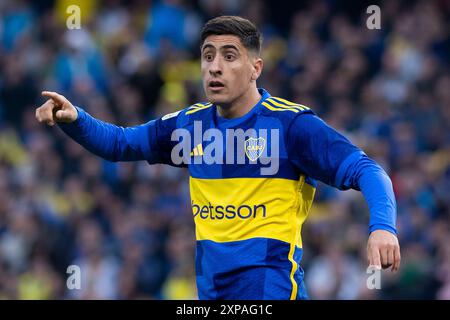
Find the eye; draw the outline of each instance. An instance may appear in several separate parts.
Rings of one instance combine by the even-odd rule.
[[[214,61],[213,60],[213,55],[210,53],[206,53],[208,54],[204,54],[204,59],[208,62]]]
[[[226,54],[225,56],[225,60],[229,61],[233,61],[234,59],[234,55],[232,54]]]

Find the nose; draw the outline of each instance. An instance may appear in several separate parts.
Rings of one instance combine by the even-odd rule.
[[[221,75],[222,75],[222,65],[220,57],[216,56],[212,62],[211,62],[209,70],[210,75],[215,77]]]

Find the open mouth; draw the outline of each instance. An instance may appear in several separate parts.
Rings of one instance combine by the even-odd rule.
[[[216,91],[223,89],[225,87],[223,83],[219,81],[210,81],[208,86],[211,90]]]

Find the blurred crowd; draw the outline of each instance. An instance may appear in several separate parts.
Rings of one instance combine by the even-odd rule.
[[[382,272],[381,290],[367,290],[366,249],[369,213],[361,193],[354,191],[339,191],[319,183],[315,204],[303,228],[304,257],[302,263],[309,295],[315,299],[450,299],[450,24],[450,1],[381,1],[381,30],[369,30],[366,25],[368,2],[311,1],[205,0],[114,0],[94,1],[46,0],[42,1],[0,0],[0,299],[196,299],[194,259],[195,253],[195,232],[190,206],[187,170],[160,165],[149,166],[146,162],[112,163],[96,157],[65,136],[59,128],[42,126],[35,119],[35,109],[45,101],[39,94],[45,89],[58,91],[97,118],[123,126],[133,126],[204,100],[200,79],[199,54],[199,34],[204,21],[221,14],[236,14],[251,19],[264,34],[263,58],[266,64],[258,85],[271,93],[307,105],[331,125],[346,135],[383,166],[393,180],[398,206],[398,226],[403,265],[398,273]],[[81,10],[81,29],[68,29],[66,8],[77,3]],[[81,271],[81,290],[68,290],[69,265],[78,265]]]

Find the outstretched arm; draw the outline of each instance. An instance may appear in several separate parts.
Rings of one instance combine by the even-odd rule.
[[[290,158],[299,169],[311,177],[343,190],[351,188],[361,191],[369,207],[370,215],[369,230],[370,234],[367,246],[367,254],[369,265],[379,268],[392,266],[392,271],[398,270],[400,263],[400,249],[396,233],[396,204],[391,181],[383,169],[371,159],[366,156],[361,150],[315,115],[311,114],[301,114],[295,119],[290,128],[289,137],[292,137],[290,143]]]
[[[152,162],[157,162],[157,155],[156,148],[152,148],[149,137],[154,129],[155,120],[139,126],[124,128],[95,119],[83,110],[72,105],[68,99],[61,95],[55,92],[44,91],[42,95],[50,98],[43,105],[36,110],[36,117],[39,122],[52,126],[58,123],[62,130],[81,145],[91,152],[101,157],[111,161],[122,161],[145,160]]]

